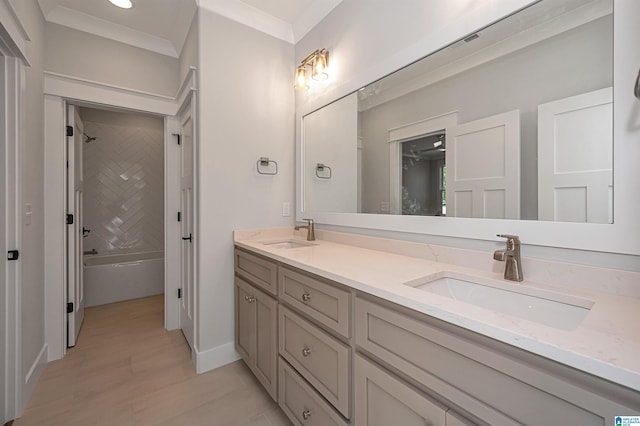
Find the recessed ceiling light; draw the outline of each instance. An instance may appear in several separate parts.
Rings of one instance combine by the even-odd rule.
[[[132,4],[131,0],[109,0],[111,3],[118,7],[126,9],[132,8],[133,4]]]

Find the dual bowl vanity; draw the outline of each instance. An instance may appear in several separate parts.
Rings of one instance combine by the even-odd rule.
[[[584,290],[590,286],[505,281],[496,268],[478,266],[477,258],[484,253],[460,250],[454,263],[437,262],[437,246],[322,231],[318,240],[309,242],[291,228],[235,232],[236,349],[294,424],[378,425],[393,424],[501,424],[612,424],[614,416],[640,414],[640,336],[636,323],[640,300],[603,291]],[[525,266],[545,267],[525,259]],[[638,279],[632,272],[620,280]]]

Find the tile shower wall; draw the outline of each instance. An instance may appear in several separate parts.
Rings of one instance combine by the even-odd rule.
[[[87,109],[83,109],[82,114],[86,134],[97,139],[83,144],[84,176],[84,227],[91,230],[84,242],[84,250],[96,249],[100,255],[164,250],[164,174],[163,121],[159,118]]]

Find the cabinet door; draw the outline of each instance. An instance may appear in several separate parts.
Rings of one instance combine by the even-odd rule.
[[[277,400],[277,301],[263,293],[256,290],[255,315],[256,342],[255,361],[255,368],[254,372],[256,376],[266,389],[274,400]]]
[[[256,351],[256,333],[255,324],[256,320],[255,297],[252,287],[241,279],[237,278],[235,280],[235,348],[250,368],[253,365]]]
[[[355,411],[354,416],[356,425],[377,426],[397,425],[410,426],[438,425],[445,426],[446,422],[445,416],[446,408],[422,394],[359,355],[355,355]]]

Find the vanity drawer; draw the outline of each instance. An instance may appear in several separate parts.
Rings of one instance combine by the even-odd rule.
[[[496,350],[466,340],[431,324],[358,297],[355,304],[355,340],[358,348],[371,354],[447,400],[473,414],[486,423],[506,425],[525,424],[562,424],[603,425],[605,420],[594,412],[608,412],[614,403],[543,371],[520,362],[516,354],[501,354],[498,343],[487,341],[486,345],[496,344]]]
[[[286,361],[280,360],[279,367],[279,405],[294,425],[327,426],[347,426],[348,424],[294,369],[288,365]]]
[[[351,293],[321,281],[280,266],[279,277],[279,284],[280,298],[318,322],[345,337],[350,337],[349,311]]]
[[[234,253],[235,273],[255,285],[274,295],[277,295],[277,265],[274,263],[260,257],[236,249]]]
[[[446,407],[422,394],[359,355],[355,355],[355,373],[354,384],[355,390],[354,415],[357,425],[375,426],[398,425],[422,425],[445,426],[446,422]]]
[[[350,348],[336,339],[282,305],[280,305],[279,314],[279,351],[282,356],[341,413],[348,418],[350,414],[350,383],[351,371]]]

